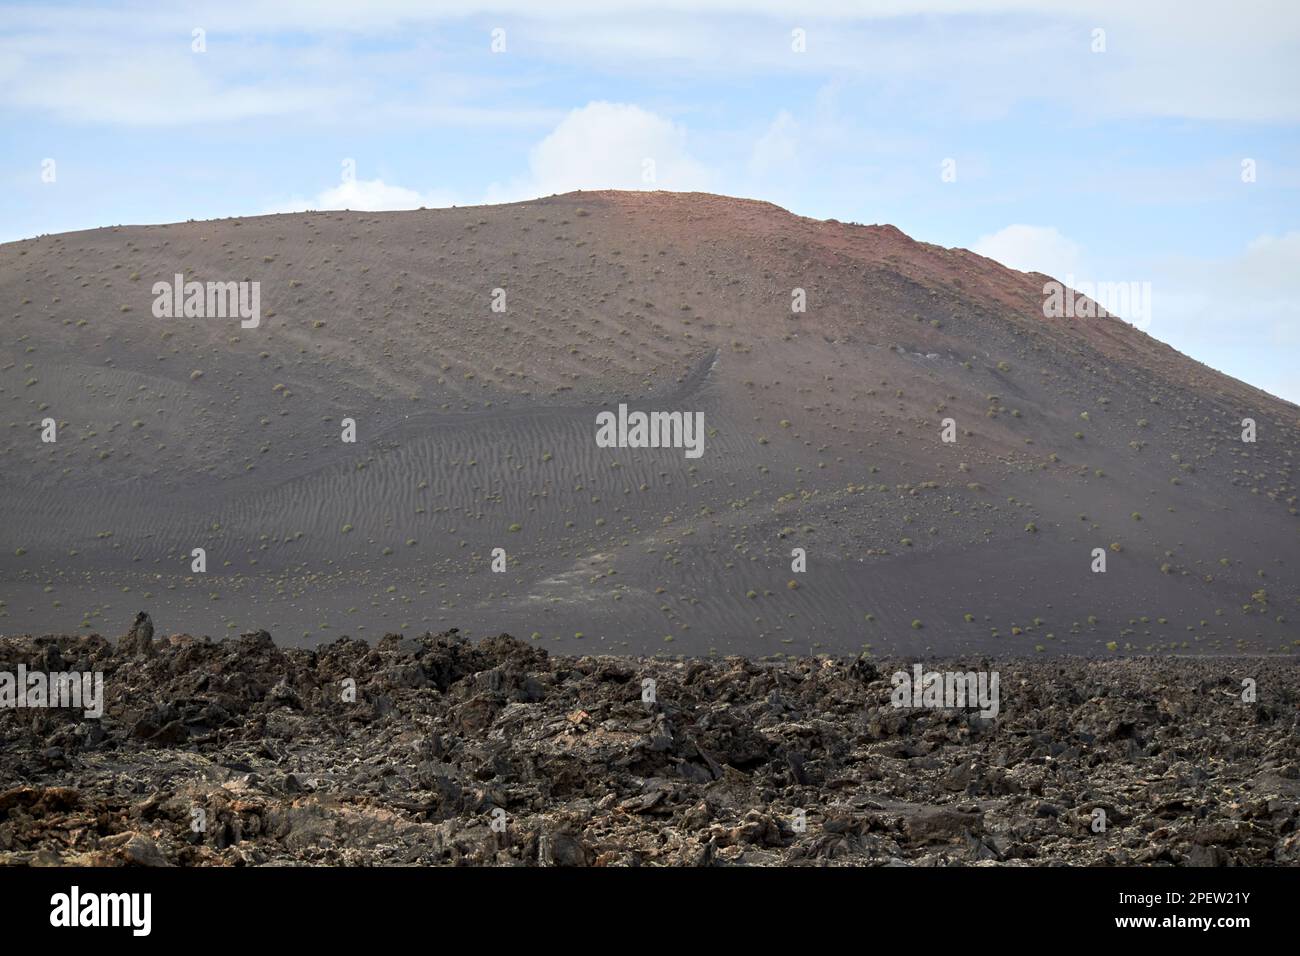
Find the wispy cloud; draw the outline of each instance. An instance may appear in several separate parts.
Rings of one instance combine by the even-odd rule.
[[[134,3],[112,12],[89,5],[9,7],[0,36],[0,110],[50,111],[76,122],[147,124],[221,122],[256,116],[328,117],[344,110],[396,106],[418,116],[426,91],[401,84],[370,84],[354,79],[380,71],[381,61],[420,50],[430,72],[446,70],[447,60],[489,56],[489,30],[506,29],[510,57],[626,74],[675,72],[722,77],[776,73],[814,78],[852,77],[915,90],[930,110],[999,115],[1025,102],[1054,102],[1079,114],[1284,122],[1300,120],[1300,98],[1294,95],[1294,65],[1300,58],[1300,10],[1293,3],[1264,0],[1229,15],[1209,0],[1129,2],[1068,0],[1046,9],[1028,0],[939,0],[807,3],[633,0],[614,6],[594,0],[566,0],[540,5],[524,0],[471,0],[425,3],[403,0],[270,4],[231,1],[164,7]],[[450,95],[430,117],[436,121],[483,120],[486,108]],[[209,52],[191,55],[191,30],[205,29]],[[524,102],[503,104],[505,120],[537,106]],[[792,50],[791,30],[806,30],[806,52]],[[1105,31],[1105,52],[1094,52],[1094,29]]]

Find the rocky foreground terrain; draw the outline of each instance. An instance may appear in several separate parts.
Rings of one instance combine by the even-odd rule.
[[[63,710],[0,709],[0,862],[11,865],[257,865],[261,864],[572,865],[1297,864],[1300,860],[1300,669],[1288,659],[1169,658],[928,661],[927,669],[993,669],[1001,675],[1001,713],[989,720],[969,710],[897,709],[890,703],[892,673],[913,661],[811,658],[777,660],[560,657],[506,635],[473,644],[453,633],[363,641],[345,638],[312,650],[279,648],[265,630],[217,643],[184,635],[155,640],[144,627],[116,644],[97,636],[0,637],[0,669],[102,670],[106,705],[102,720]],[[1257,700],[1242,702],[1244,679],[1254,680]]]

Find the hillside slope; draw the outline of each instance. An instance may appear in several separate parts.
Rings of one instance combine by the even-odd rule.
[[[565,646],[581,640],[610,652],[746,653],[872,650],[1097,653],[1116,651],[1273,652],[1295,647],[1297,538],[1294,476],[1300,410],[1197,363],[1116,318],[1044,319],[1042,277],[1015,272],[974,254],[916,242],[894,228],[805,220],[766,203],[699,194],[602,192],[499,206],[392,213],[327,212],[93,230],[0,245],[0,496],[0,630],[121,633],[139,607],[150,610],[161,629],[221,633],[264,627],[308,641],[415,628],[514,633]],[[704,413],[704,452],[597,447],[596,413],[618,407]],[[153,284],[185,280],[260,282],[261,324],[242,329],[237,318],[155,318]],[[207,573],[191,573],[192,548],[206,549]],[[1256,420],[1258,441],[1242,443],[1241,420]],[[339,440],[344,418],[356,420],[356,444]],[[806,549],[807,571],[791,571],[792,548]],[[57,442],[41,441],[45,418],[58,421]],[[1093,548],[1106,549],[1107,572],[1093,573]],[[791,312],[793,289],[805,290],[807,311]],[[506,571],[492,572],[492,549],[505,549]],[[940,440],[945,418],[955,421],[957,441]]]

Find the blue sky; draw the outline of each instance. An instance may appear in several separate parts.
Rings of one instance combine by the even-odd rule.
[[[770,200],[806,216],[896,225],[917,239],[974,249],[1014,266],[1092,282],[1150,282],[1153,311],[1144,329],[1202,361],[1300,403],[1300,4],[1271,2],[940,0],[779,3],[768,0],[612,0],[252,3],[228,1],[186,4],[0,3],[0,241],[109,224],[171,221],[311,208],[385,209],[516,200],[580,187],[698,189]],[[654,159],[654,182],[643,180],[646,158]]]

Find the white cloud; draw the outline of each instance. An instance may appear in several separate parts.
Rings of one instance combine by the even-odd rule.
[[[556,128],[529,152],[529,174],[504,185],[494,184],[488,191],[491,202],[510,201],[578,190],[613,189],[660,189],[685,191],[709,189],[711,178],[706,168],[688,153],[685,129],[660,116],[633,105],[597,101],[569,113]]]
[[[344,209],[362,211],[385,211],[443,207],[455,204],[455,199],[450,193],[424,192],[386,183],[381,179],[369,180],[351,180],[322,191],[312,200],[291,199],[267,209],[268,213],[298,212],[308,210],[327,210]]]
[[[1010,268],[1026,272],[1038,272],[1060,279],[1080,273],[1082,264],[1082,248],[1062,234],[1056,227],[1013,224],[991,234],[983,236],[972,246],[972,251],[997,261]]]
[[[661,189],[679,191],[704,190],[710,188],[711,175],[686,149],[686,129],[635,105],[595,102],[569,112],[554,129],[529,151],[527,173],[507,183],[489,185],[483,198],[465,198],[443,191],[421,191],[376,179],[346,181],[320,192],[312,199],[295,198],[269,206],[266,212],[291,212],[312,209],[347,209],[373,211],[444,207],[456,204],[509,202],[578,190],[617,189]],[[649,169],[653,178],[645,178]]]

